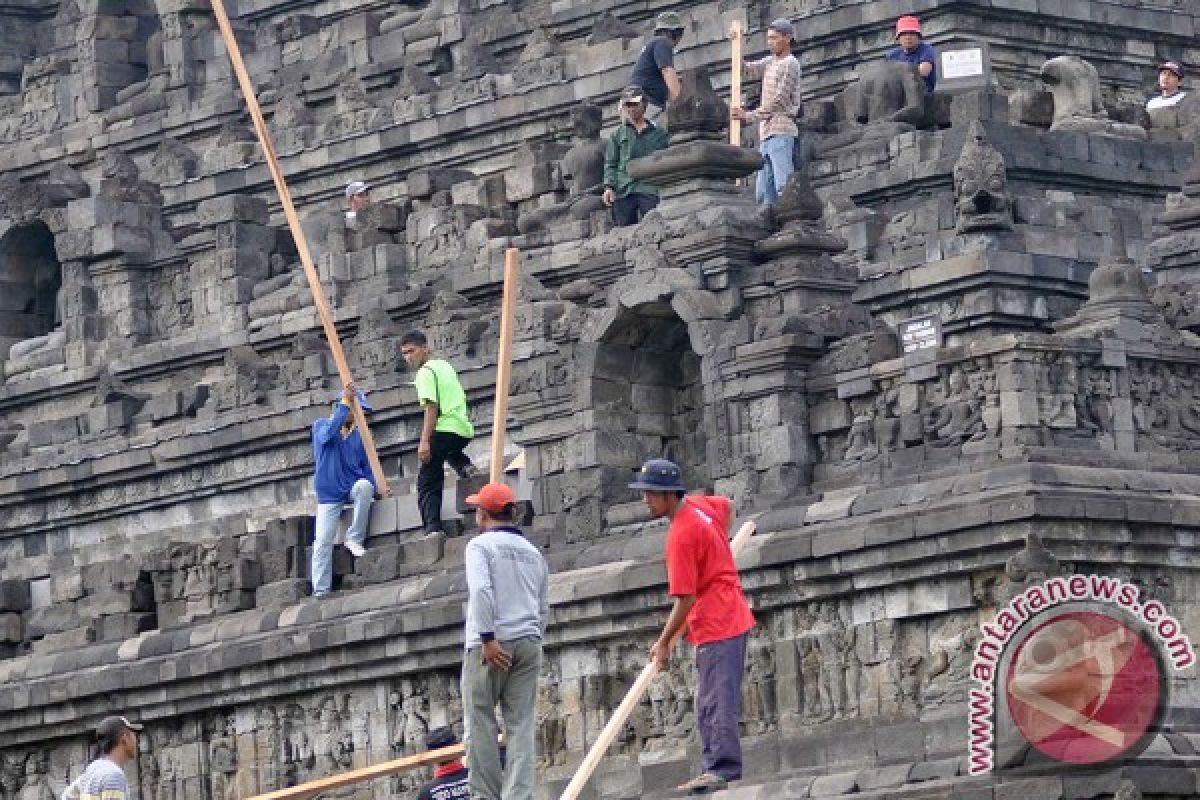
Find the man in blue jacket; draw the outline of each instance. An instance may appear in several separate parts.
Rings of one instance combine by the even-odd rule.
[[[937,54],[933,47],[924,41],[919,19],[914,16],[902,16],[896,22],[896,40],[898,44],[885,55],[886,59],[896,61],[917,64],[919,74],[925,82],[926,94],[932,95],[936,86],[937,74],[936,70]]]
[[[345,546],[357,558],[365,553],[364,544],[371,506],[375,492],[375,485],[363,442],[350,414],[350,405],[356,397],[364,413],[372,411],[363,394],[352,381],[344,389],[329,418],[317,420],[313,425],[312,435],[315,463],[314,484],[318,502],[311,562],[311,578],[314,598],[328,594],[332,585],[332,553],[337,531],[337,523],[345,503],[353,501],[353,518],[345,537]]]

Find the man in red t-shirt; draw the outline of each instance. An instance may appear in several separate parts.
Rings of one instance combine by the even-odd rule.
[[[695,701],[697,724],[702,744],[702,774],[677,788],[694,793],[713,792],[742,777],[742,757],[739,736],[742,679],[744,670],[747,632],[756,624],[743,593],[726,532],[733,512],[728,498],[712,496],[685,496],[680,467],[665,459],[648,460],[630,488],[640,490],[653,517],[670,519],[666,545],[668,590],[675,603],[662,632],[649,653],[661,671],[667,668],[672,640],[686,624],[688,639],[696,648],[697,683]]]

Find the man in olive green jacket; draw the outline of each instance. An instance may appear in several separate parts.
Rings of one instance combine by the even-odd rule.
[[[658,202],[658,193],[654,186],[632,179],[627,172],[629,161],[648,155],[669,145],[669,133],[646,118],[647,103],[640,87],[630,86],[622,93],[622,108],[626,119],[609,138],[605,160],[603,202],[613,208],[615,225],[622,226],[637,224]]]

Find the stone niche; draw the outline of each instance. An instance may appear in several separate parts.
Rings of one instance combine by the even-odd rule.
[[[0,237],[0,359],[7,357],[11,348],[21,342],[44,338],[62,323],[59,302],[62,283],[62,271],[54,246],[54,236],[44,223],[37,221],[10,229]]]

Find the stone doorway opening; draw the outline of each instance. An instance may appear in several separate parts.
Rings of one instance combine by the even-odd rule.
[[[686,323],[666,304],[654,303],[623,310],[597,344],[595,368],[591,377],[592,398],[599,432],[608,432],[627,446],[620,448],[628,463],[613,466],[637,467],[648,458],[665,457],[680,465],[688,488],[711,486],[712,478],[707,459],[707,430],[703,385],[701,379],[701,357],[694,351]]]
[[[62,269],[54,246],[54,236],[44,223],[36,221],[7,230],[0,238],[0,360],[7,358],[14,343],[43,338],[62,325],[61,293],[62,285]]]

